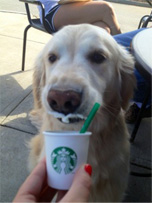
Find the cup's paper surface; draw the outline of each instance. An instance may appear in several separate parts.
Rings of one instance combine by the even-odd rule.
[[[75,132],[44,132],[45,138],[46,160],[47,164],[47,168],[48,182],[49,186],[50,186],[57,189],[66,190],[71,186],[74,175],[79,166],[87,162],[88,149],[89,145],[89,140],[91,133],[87,132],[83,134],[73,131]]]

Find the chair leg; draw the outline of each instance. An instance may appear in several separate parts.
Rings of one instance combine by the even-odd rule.
[[[26,47],[26,43],[27,33],[28,29],[32,26],[30,25],[29,25],[25,28],[23,38],[23,46],[22,59],[22,71],[24,71],[25,61]]]
[[[151,92],[151,90],[150,85],[147,90],[147,92],[141,108],[140,110],[136,121],[135,124],[133,131],[131,135],[130,141],[132,144],[135,138],[139,127],[142,119],[142,115],[144,111],[146,108],[147,103],[149,98],[150,98]]]

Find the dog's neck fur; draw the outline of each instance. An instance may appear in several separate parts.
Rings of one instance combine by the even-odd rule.
[[[122,170],[122,166],[120,166],[123,174],[123,171],[129,170],[127,164],[129,161],[129,135],[125,123],[124,119],[122,115],[123,112],[120,109],[115,116],[111,116],[110,113],[105,110],[100,109],[100,110],[96,116],[88,130],[92,132],[92,135],[90,139],[90,142],[88,158],[88,163],[92,165],[94,170],[92,181],[93,179],[93,184],[99,187],[95,189],[95,193],[93,190],[91,193],[90,202],[92,198],[92,200],[101,201],[101,197],[106,197],[106,194],[102,195],[102,188],[104,188],[103,190],[105,193],[105,187],[109,187],[106,184],[111,176],[115,177],[115,173],[117,173],[112,165],[117,165],[116,169],[118,167],[116,160],[122,159],[122,162],[124,162],[124,167]],[[56,118],[52,119],[45,111],[43,117],[46,118],[41,129],[41,135],[43,130],[49,130],[54,131],[59,129],[62,130],[70,130],[79,131],[84,123],[82,122],[78,125],[72,125],[64,124],[56,120]],[[122,153],[122,157],[120,157],[120,152],[128,150],[127,157],[123,157],[123,154],[127,153]],[[100,189],[99,194],[101,194],[99,198],[96,193],[98,189]],[[124,185],[127,181],[127,179],[124,175]],[[117,194],[116,197],[112,197],[112,199],[118,199]],[[112,189],[116,185],[111,185]],[[113,146],[113,147],[109,149],[109,146]],[[103,180],[101,184],[100,178]],[[102,201],[107,201],[104,198]],[[102,121],[102,130],[101,127],[101,123]],[[103,119],[101,120],[101,114]],[[125,128],[125,134],[123,133]],[[115,182],[119,184],[117,180]],[[110,198],[107,196],[107,200]],[[117,162],[120,164],[120,161]],[[104,152],[102,155],[102,151]],[[100,118],[99,120],[98,115]],[[113,161],[111,161],[114,160],[114,164]],[[125,161],[128,160],[128,162]],[[121,191],[121,185],[120,188]],[[120,145],[121,142],[121,147]],[[120,174],[121,176],[121,171]]]

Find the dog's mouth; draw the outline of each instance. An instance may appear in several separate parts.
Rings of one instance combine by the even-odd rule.
[[[81,114],[75,114],[71,113],[67,115],[61,113],[55,112],[47,112],[51,115],[52,115],[56,118],[63,123],[70,124],[75,123],[86,120],[87,117],[86,117]]]

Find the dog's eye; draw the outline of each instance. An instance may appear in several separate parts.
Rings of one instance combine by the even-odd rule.
[[[54,54],[50,54],[48,59],[49,59],[50,62],[53,63],[57,60],[57,56]]]
[[[96,51],[94,52],[88,55],[90,56],[88,57],[90,61],[94,63],[99,64],[105,61],[106,59],[106,57],[100,52]]]

